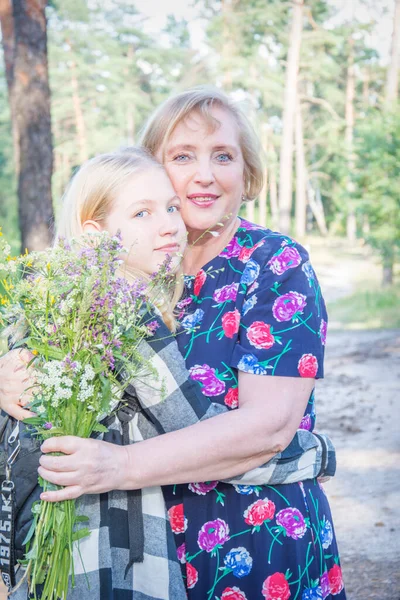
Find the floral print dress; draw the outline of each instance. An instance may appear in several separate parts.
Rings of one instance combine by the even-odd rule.
[[[242,220],[240,226],[229,244],[218,256],[203,267],[196,276],[187,278],[187,295],[180,304],[182,330],[177,339],[192,379],[199,382],[203,394],[234,409],[238,406],[238,370],[263,376],[322,377],[327,316],[319,285],[305,250],[290,238]],[[172,530],[175,534],[178,557],[182,565],[189,600],[320,600],[346,600],[329,503],[321,486],[315,479],[299,483],[271,486],[236,486],[214,481],[172,486],[164,488]],[[314,396],[312,393],[300,426],[312,430],[315,422]]]

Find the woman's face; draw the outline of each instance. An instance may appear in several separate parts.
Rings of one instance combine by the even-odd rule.
[[[219,107],[214,107],[211,111],[212,116],[220,123],[213,131],[200,113],[194,112],[177,125],[165,147],[164,165],[172,183],[182,203],[182,216],[189,233],[212,230],[218,222],[222,222],[227,225],[236,219],[241,204],[244,187],[244,161],[239,142],[239,131],[237,123],[229,112]],[[161,160],[161,156],[156,157]]]
[[[120,229],[123,243],[130,253],[124,256],[126,264],[149,274],[154,273],[165,260],[168,255],[174,257],[171,265],[173,269],[177,267],[181,260],[183,251],[186,245],[187,233],[181,214],[181,203],[172,186],[164,170],[159,168],[152,168],[140,173],[135,173],[119,188],[111,210],[104,224],[104,228],[113,235]]]

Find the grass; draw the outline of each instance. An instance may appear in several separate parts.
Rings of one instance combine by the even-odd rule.
[[[360,290],[352,295],[333,302],[329,305],[330,329],[387,329],[400,328],[400,284],[395,284],[387,288],[374,290],[370,289]]]

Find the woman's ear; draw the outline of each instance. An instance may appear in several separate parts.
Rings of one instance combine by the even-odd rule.
[[[92,220],[88,220],[83,223],[82,228],[83,232],[86,233],[97,233],[102,231],[102,227],[100,226],[98,222]]]

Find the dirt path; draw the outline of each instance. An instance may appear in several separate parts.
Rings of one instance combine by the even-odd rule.
[[[344,576],[349,600],[400,600],[400,365],[400,331],[381,331],[330,332],[327,348],[326,378],[318,384],[318,429],[329,432],[337,447],[338,468],[336,477],[326,484],[326,490],[330,499],[343,566]]]

